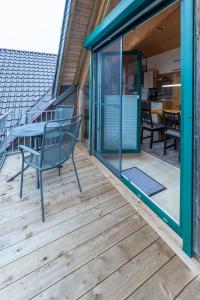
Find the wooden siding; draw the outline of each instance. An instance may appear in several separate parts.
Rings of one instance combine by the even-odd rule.
[[[121,0],[114,0],[110,1],[108,12],[109,13],[118,5]]]
[[[19,199],[19,178],[13,182],[5,183],[6,179],[20,168],[21,164],[20,156],[10,156],[7,160],[1,175],[0,198],[0,268],[0,299],[6,300],[51,299],[103,299],[107,300],[136,299],[193,299],[198,299],[200,287],[199,277],[186,266],[157,234],[124,198],[107,177],[105,177],[98,165],[94,163],[94,158],[90,158],[79,145],[75,156],[83,192],[79,194],[72,167],[71,162],[64,164],[60,178],[56,169],[44,173],[44,186],[46,221],[42,223],[40,219],[40,212],[39,191],[35,190],[36,180],[34,170],[30,168],[25,172],[24,185],[24,197]]]
[[[96,1],[90,0],[74,0],[74,7],[70,29],[68,33],[68,40],[66,41],[68,46],[66,48],[64,54],[64,61],[61,85],[71,85],[74,83],[74,79],[78,65],[79,60],[82,47],[83,47],[83,42],[85,38],[88,26],[90,21],[90,17],[92,13],[94,5]]]
[[[84,49],[83,44],[84,40],[89,34],[101,21],[121,0],[104,0],[100,1],[96,0],[74,0],[74,6],[72,14],[72,18],[68,33],[69,37],[66,42],[67,46],[65,47],[64,56],[64,61],[61,72],[61,78],[60,85],[66,85],[79,84],[81,80],[83,69],[85,69],[85,63],[88,63],[88,59],[89,53]]]

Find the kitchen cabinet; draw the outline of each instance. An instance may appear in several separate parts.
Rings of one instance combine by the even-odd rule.
[[[154,70],[151,71],[145,72],[144,73],[144,88],[150,89],[151,88],[156,88],[157,86],[158,71]]]

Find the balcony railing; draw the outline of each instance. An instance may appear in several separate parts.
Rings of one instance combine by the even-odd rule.
[[[11,154],[18,153],[19,151],[19,145],[24,145],[30,147],[31,145],[31,137],[21,137],[17,138],[12,136],[11,132],[13,127],[19,126],[25,124],[33,123],[38,122],[46,122],[54,119],[55,111],[57,110],[45,110],[47,111],[42,111],[26,112],[23,116],[19,117],[18,118],[11,113],[9,118],[10,120],[6,129],[7,133],[7,154]],[[18,123],[13,121],[17,119]],[[12,122],[10,121],[13,120]]]

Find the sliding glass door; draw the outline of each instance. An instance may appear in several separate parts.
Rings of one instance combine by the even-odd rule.
[[[95,155],[114,172],[117,176],[121,176],[122,166],[122,153],[136,153],[140,152],[140,126],[141,104],[141,61],[142,57],[139,51],[122,52],[122,43],[123,37],[99,51],[96,56],[96,82],[95,121]]]
[[[192,129],[193,87],[192,83],[193,65],[193,1],[187,0],[181,1],[177,0],[156,1],[155,5],[146,0],[142,5],[146,5],[144,15],[140,15],[138,20],[134,19],[133,27],[130,31],[130,20],[127,28],[121,25],[114,36],[117,24],[122,24],[123,11],[120,17],[116,14],[116,23],[107,18],[86,43],[93,51],[91,62],[91,121],[90,125],[91,153],[93,153],[116,174],[121,177],[122,181],[172,228],[183,238],[183,248],[190,256],[192,252],[192,154]],[[179,116],[171,128],[168,121],[174,113]],[[112,43],[111,39],[120,34],[124,36]],[[125,170],[134,169],[130,176],[125,176]],[[110,39],[105,37],[103,33],[110,34]],[[105,48],[100,48],[107,43]],[[128,21],[124,17],[124,22]],[[141,138],[141,128],[143,133]]]
[[[96,88],[95,111],[95,153],[103,163],[107,165],[117,176],[121,176],[121,155],[122,133],[121,129],[122,117],[122,95],[121,91],[122,71],[121,65],[122,63],[122,41],[119,39],[113,43],[98,52],[96,58]]]
[[[141,108],[141,66],[142,56],[141,52],[135,50],[133,51],[123,51],[122,57],[123,59],[123,69],[122,92],[122,153],[139,153],[141,150],[141,128],[140,124]]]

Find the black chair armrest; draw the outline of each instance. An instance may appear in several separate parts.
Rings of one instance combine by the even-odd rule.
[[[36,156],[40,156],[40,152],[37,151],[33,149],[23,145],[19,145],[19,149],[23,152],[26,151]]]

